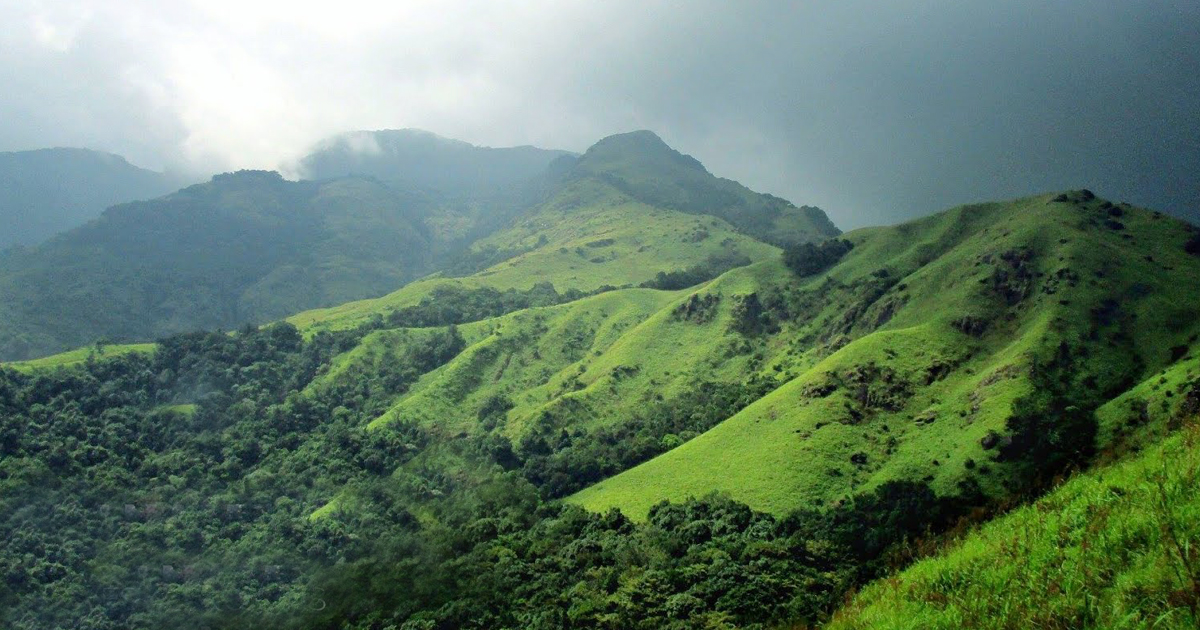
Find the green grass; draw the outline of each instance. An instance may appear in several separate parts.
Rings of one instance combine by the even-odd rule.
[[[73,366],[85,362],[91,357],[99,358],[117,356],[130,353],[152,353],[157,345],[150,343],[142,344],[116,344],[97,346],[89,346],[41,358],[25,361],[6,363],[0,365],[24,372]]]
[[[1123,208],[1120,231],[1101,223],[1110,216],[1099,199],[1086,203],[1054,203],[1049,195],[1002,203],[967,206],[901,226],[863,230],[846,235],[857,247],[829,272],[797,282],[780,269],[759,279],[760,294],[775,283],[810,296],[811,308],[777,335],[754,339],[754,352],[789,380],[785,385],[696,439],[635,468],[586,489],[569,499],[599,512],[614,506],[639,519],[657,502],[723,492],[758,509],[781,513],[803,506],[823,506],[888,480],[926,481],[942,494],[952,493],[960,481],[970,478],[991,494],[1000,493],[1009,473],[980,444],[987,432],[1003,433],[1014,400],[1031,391],[1030,373],[1035,363],[1047,361],[1062,343],[1071,349],[1072,379],[1098,397],[1161,370],[1171,362],[1170,348],[1195,341],[1200,301],[1191,280],[1200,276],[1200,261],[1182,251],[1188,233],[1182,223],[1145,211]],[[872,367],[889,371],[907,389],[892,408],[870,409],[858,419],[847,413],[857,395],[846,376]],[[1026,251],[1027,295],[1011,306],[991,288],[995,273],[1017,275],[1001,254]],[[896,281],[882,293],[857,303],[848,287],[883,272]],[[968,314],[990,324],[980,339],[956,330],[951,323]],[[1109,323],[1099,323],[1107,299],[1118,306]],[[813,394],[826,382],[842,383],[828,395]],[[1101,430],[1101,448],[1111,441],[1113,432]]]
[[[602,287],[636,285],[654,278],[658,272],[684,269],[705,261],[710,256],[735,250],[755,261],[775,258],[780,250],[738,232],[721,219],[650,206],[629,199],[611,187],[592,180],[578,180],[566,188],[559,195],[507,228],[475,244],[474,250],[489,248],[525,252],[472,275],[460,278],[432,277],[420,280],[382,297],[299,313],[287,319],[305,331],[351,328],[377,314],[415,304],[441,286],[456,285],[466,288],[527,289],[540,282],[551,282],[559,292],[571,289],[591,291]]]
[[[560,397],[576,394],[574,383],[595,380],[588,372],[587,366],[649,317],[677,298],[679,293],[637,289],[628,289],[605,293],[563,305],[531,309],[494,319],[461,326],[460,330],[470,345],[448,364],[426,375],[393,407],[375,422],[384,422],[403,417],[455,430],[473,431],[478,411],[491,396],[509,396],[515,404],[508,433],[517,435],[523,420]]]
[[[742,232],[768,242],[787,244],[818,240],[837,235],[839,231],[818,208],[797,206],[776,197],[758,194],[731,180],[713,177],[699,162],[670,148],[658,136],[648,131],[636,131],[605,138],[589,149],[580,159],[574,170],[574,176],[589,175],[603,179],[624,193],[645,203],[695,214],[720,217],[734,225]]]
[[[1040,500],[984,525],[942,552],[864,590],[827,625],[830,630],[893,629],[1146,628],[1179,629],[1200,627],[1196,606],[1200,594],[1200,432],[1194,425],[1119,464],[1102,467],[1079,475]]]

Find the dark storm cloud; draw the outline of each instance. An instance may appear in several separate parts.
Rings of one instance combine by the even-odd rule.
[[[207,169],[283,164],[320,137],[351,128],[419,127],[482,144],[532,144],[581,150],[602,135],[637,128],[655,129],[672,145],[701,159],[714,172],[802,203],[821,204],[842,227],[893,222],[960,203],[1087,185],[1108,196],[1200,218],[1200,2],[876,2],[796,3],[783,2],[421,3],[199,2],[170,9],[131,1],[0,5],[5,22],[0,54],[2,78],[23,88],[0,95],[0,150],[52,144],[94,144],[145,161]]]

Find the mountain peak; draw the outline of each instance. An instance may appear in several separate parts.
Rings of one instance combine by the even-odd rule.
[[[612,135],[602,139],[589,148],[581,159],[583,163],[592,162],[603,168],[609,168],[621,163],[638,168],[681,168],[708,173],[704,166],[692,156],[684,154],[672,148],[654,132],[647,130],[638,130],[630,132]]]
[[[596,142],[594,146],[615,145],[651,147],[666,149],[671,149],[661,137],[652,131],[643,129],[610,135]]]
[[[799,209],[786,200],[753,192],[735,181],[715,177],[695,158],[673,149],[656,134],[646,129],[606,137],[592,146],[576,162],[569,176],[576,179],[589,178],[598,180],[643,203],[693,214],[705,214],[722,218],[743,232],[761,240],[778,245],[787,245],[835,236],[840,233],[819,208]]]

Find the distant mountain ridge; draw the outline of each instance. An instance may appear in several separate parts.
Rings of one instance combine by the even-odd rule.
[[[229,328],[279,317],[312,305],[333,304],[387,290],[426,272],[430,250],[428,236],[417,221],[419,201],[371,180],[349,178],[322,183],[286,181],[276,172],[243,171],[224,175],[161,198],[113,206],[98,219],[27,251],[13,252],[0,259],[0,293],[5,317],[0,329],[0,354],[7,356],[36,354],[66,346],[85,344],[98,337],[147,338],[202,328]]]
[[[228,329],[387,293],[433,271],[469,276],[505,261],[506,274],[526,284],[545,280],[563,288],[590,290],[609,283],[645,283],[661,272],[709,273],[708,260],[734,261],[759,260],[775,251],[769,244],[821,239],[838,233],[819,210],[798,210],[789,203],[711,176],[698,162],[685,160],[650,133],[645,145],[609,138],[581,157],[529,147],[491,150],[413,130],[345,134],[305,160],[315,180],[290,181],[275,172],[241,170],[157,199],[114,206],[96,221],[62,234],[39,247],[0,255],[0,359],[29,358],[87,344],[97,339],[144,340],[193,329]],[[630,167],[647,169],[640,180]]]
[[[99,216],[104,209],[114,204],[156,197],[176,189],[187,182],[180,177],[152,171],[134,166],[118,155],[80,148],[49,148],[35,150],[0,153],[0,249],[15,245],[34,245],[61,231],[75,227]]]
[[[319,180],[351,175],[368,176],[406,188],[455,195],[492,193],[517,187],[542,174],[556,158],[573,155],[569,151],[543,149],[531,146],[499,148],[477,146],[463,141],[446,138],[430,132],[416,129],[357,131],[337,135],[320,143],[313,152],[300,159],[296,167],[299,175],[305,178]]]

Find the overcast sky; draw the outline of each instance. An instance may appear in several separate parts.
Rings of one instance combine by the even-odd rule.
[[[204,173],[247,167],[275,167],[294,158],[317,140],[343,130],[414,127],[488,146],[527,144],[580,151],[607,134],[647,127],[721,175],[802,204],[820,205],[843,228],[897,221],[962,203],[1085,185],[1110,197],[1200,218],[1200,1],[857,1],[819,2],[687,1],[489,2],[162,0],[49,1],[0,0],[0,150],[82,145],[123,154],[139,165]]]

